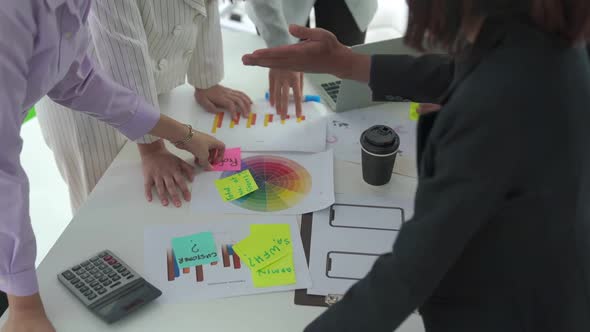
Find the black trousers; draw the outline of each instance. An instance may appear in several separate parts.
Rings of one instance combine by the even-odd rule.
[[[366,31],[361,31],[358,26],[353,16],[344,0],[316,0],[314,7],[315,11],[316,27],[325,29],[335,34],[339,41],[343,44],[349,46],[363,44],[366,36]]]
[[[0,315],[1,317],[8,307],[8,300],[6,294],[0,291]]]

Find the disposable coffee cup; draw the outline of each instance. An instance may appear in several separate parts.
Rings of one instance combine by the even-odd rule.
[[[363,132],[360,139],[362,150],[362,171],[364,181],[371,185],[378,186],[385,185],[390,181],[397,154],[399,150],[400,143],[400,139],[393,129],[387,126],[381,125],[376,125]]]

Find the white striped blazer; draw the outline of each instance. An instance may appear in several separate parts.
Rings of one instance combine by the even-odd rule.
[[[93,2],[93,8],[89,17],[89,24],[93,39],[97,56],[102,68],[108,72],[117,82],[135,91],[149,102],[158,107],[157,95],[170,90],[185,83],[188,76],[188,83],[197,88],[208,88],[219,83],[223,77],[223,61],[221,29],[217,0],[101,0]],[[137,143],[151,143],[157,139],[146,135]]]

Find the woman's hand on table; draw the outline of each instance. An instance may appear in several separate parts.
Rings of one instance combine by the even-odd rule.
[[[190,126],[182,124],[175,120],[161,113],[159,120],[149,133],[151,135],[163,138],[171,142],[181,149],[188,151],[195,157],[195,161],[205,170],[212,170],[212,164],[214,164],[222,161],[224,155],[225,149],[224,143],[209,135],[193,130]]]
[[[194,167],[182,159],[168,151],[162,140],[149,144],[138,144],[142,161],[142,166],[144,178],[144,189],[146,198],[150,203],[152,200],[152,188],[155,187],[161,202],[162,206],[168,206],[170,197],[175,207],[179,207],[183,204],[180,195],[187,203],[191,198],[191,193],[186,182],[192,182],[194,177]]]
[[[339,42],[334,34],[326,30],[317,28],[313,29],[295,25],[290,25],[289,30],[294,37],[304,40],[296,44],[258,50],[251,54],[244,55],[242,59],[245,65],[258,66],[301,72],[324,73],[332,74],[342,78],[368,82],[370,74],[370,57],[366,55],[356,54],[348,47]]]
[[[294,100],[297,118],[302,115],[302,100],[303,96],[302,92],[303,88],[303,73],[283,69],[271,68],[269,71],[269,99],[271,106],[275,107],[278,115],[279,114],[283,120],[288,112],[288,108],[290,100],[290,91],[293,91]]]
[[[199,164],[204,170],[212,170],[212,164],[220,163],[223,159],[225,150],[225,144],[222,142],[211,136],[195,130],[193,136],[188,142],[178,147],[192,153],[195,157],[195,162]]]
[[[252,101],[247,95],[242,92],[228,88],[218,84],[210,88],[204,89],[195,88],[195,98],[200,105],[208,112],[213,113],[218,113],[227,110],[230,112],[232,119],[237,120],[240,113],[244,117],[248,116],[251,110]]]

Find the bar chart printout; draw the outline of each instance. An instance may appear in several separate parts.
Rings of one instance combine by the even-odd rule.
[[[257,294],[307,288],[311,287],[311,279],[303,251],[297,224],[297,219],[293,216],[258,216],[254,217],[244,216],[240,220],[205,223],[166,225],[154,225],[146,228],[144,234],[144,275],[147,280],[152,283],[164,293],[160,300],[165,303],[177,303],[196,302],[220,298]],[[253,282],[250,270],[235,252],[234,245],[250,235],[250,224],[266,224],[287,223],[291,229],[293,244],[293,256],[296,278],[296,283],[291,285],[263,288],[256,288]],[[211,232],[215,240],[217,251],[218,261],[185,268],[179,267],[178,260],[171,244],[171,239],[203,232]]]
[[[199,265],[192,268],[186,268],[180,269],[177,263],[176,257],[172,248],[168,248],[166,256],[166,261],[167,281],[174,281],[182,275],[190,274],[193,273],[195,282],[202,282],[205,280],[204,269],[204,265]],[[223,244],[221,246],[222,268],[229,268],[238,269],[242,268],[239,256],[233,251],[233,244]],[[213,262],[207,265],[217,267],[219,262]]]
[[[237,119],[233,119],[225,113],[221,112],[216,114],[213,120],[210,133],[215,134],[225,126],[225,129],[236,129],[242,126],[248,129],[252,129],[256,128],[263,129],[275,125],[291,125],[292,123],[299,124],[306,120],[306,116],[295,117],[288,114],[285,119],[280,119],[279,115],[271,114],[263,114],[251,113],[245,118],[241,115],[239,113]],[[262,119],[262,123],[259,119],[260,116]]]
[[[253,152],[262,151],[270,152],[277,151],[308,152],[318,152],[325,151],[327,130],[327,111],[322,104],[314,103],[304,103],[302,116],[296,116],[294,110],[283,119],[276,111],[266,101],[253,103],[252,112],[245,116],[241,114],[234,118],[230,113],[222,112],[213,114],[200,109],[194,116],[195,120],[191,123],[195,129],[213,136],[222,141],[228,146],[241,147],[243,151]],[[295,140],[291,137],[299,137]]]

